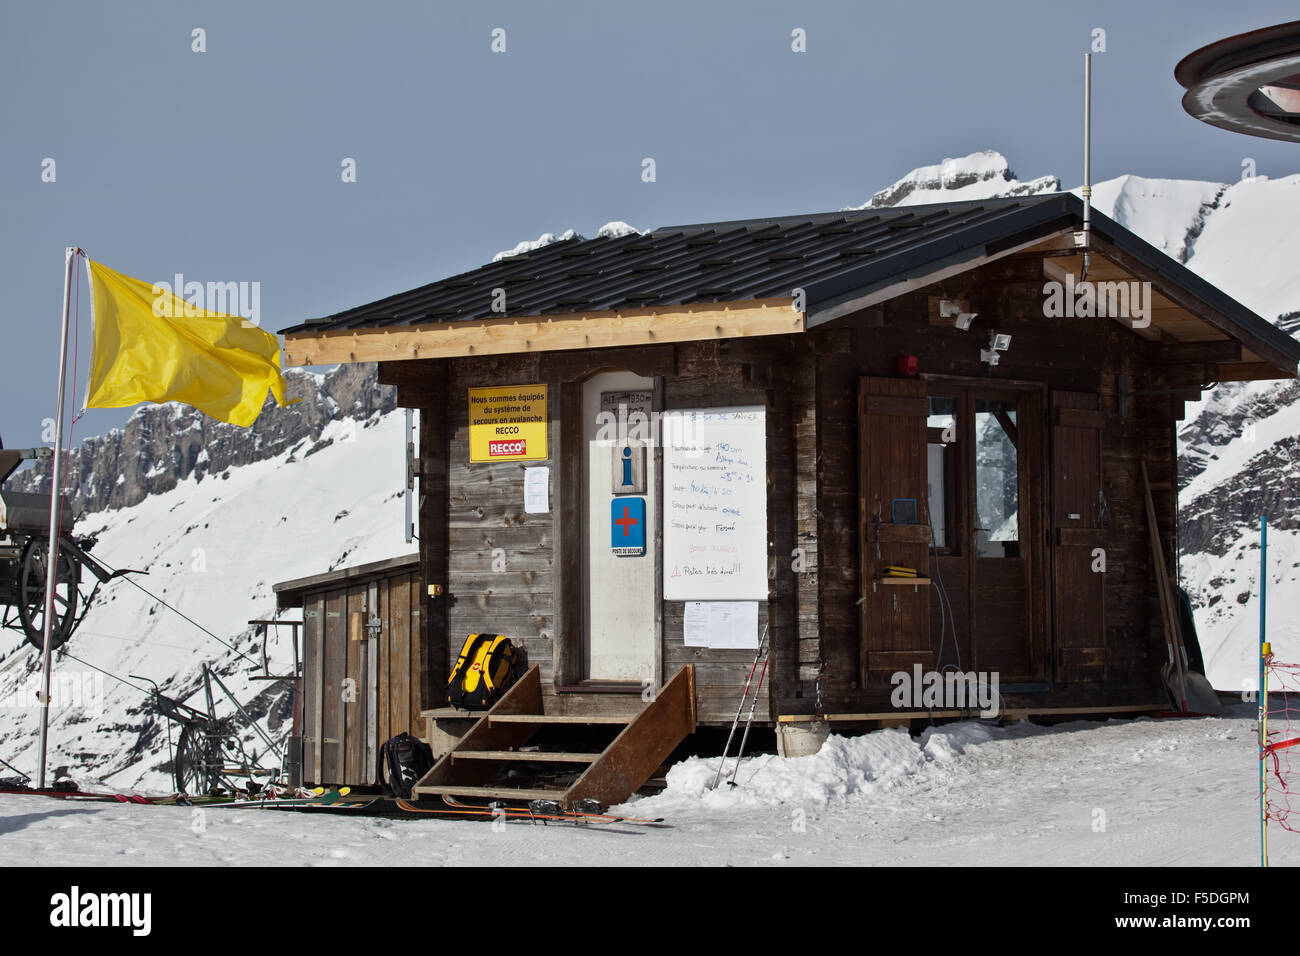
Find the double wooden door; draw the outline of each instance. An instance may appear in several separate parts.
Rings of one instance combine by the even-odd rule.
[[[859,393],[862,594],[861,617],[863,679],[868,687],[887,687],[891,675],[920,663],[923,669],[998,672],[1001,684],[1038,681],[1046,677],[1046,633],[1041,569],[1043,530],[1040,526],[1045,438],[1042,391],[1038,388],[862,378]],[[931,582],[918,588],[890,581],[884,573],[889,564],[915,568]]]
[[[964,671],[998,672],[1001,683],[1033,681],[1043,676],[1044,648],[1038,573],[1042,530],[1038,525],[1043,439],[1041,397],[1039,390],[964,386],[934,386],[927,398],[927,487],[934,525],[934,586],[938,600],[932,603],[931,624],[937,638],[937,667],[959,664]]]

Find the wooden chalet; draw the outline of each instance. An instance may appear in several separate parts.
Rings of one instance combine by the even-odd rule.
[[[287,365],[376,362],[404,406],[418,409],[418,575],[411,577],[407,680],[428,728],[386,723],[384,732],[453,733],[419,792],[506,793],[500,773],[547,724],[610,724],[613,755],[559,753],[578,767],[562,799],[625,797],[695,726],[730,724],[764,628],[772,651],[756,719],[770,725],[844,721],[867,727],[957,712],[893,705],[893,674],[952,668],[999,675],[1002,715],[1141,711],[1166,706],[1158,672],[1167,654],[1146,512],[1145,468],[1164,555],[1177,555],[1177,421],[1213,382],[1294,378],[1300,349],[1293,339],[1107,217],[1093,213],[1090,239],[1075,195],[1052,195],[667,227],[642,235],[560,242],[284,331]],[[529,673],[487,719],[447,713],[441,688],[467,634],[504,633],[527,650]],[[603,412],[653,429],[602,435]],[[645,538],[620,545],[638,521]]]

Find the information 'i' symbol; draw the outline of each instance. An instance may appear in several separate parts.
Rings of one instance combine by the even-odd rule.
[[[622,453],[622,466],[623,470],[622,485],[626,487],[632,485],[632,450],[629,446],[625,446]]]

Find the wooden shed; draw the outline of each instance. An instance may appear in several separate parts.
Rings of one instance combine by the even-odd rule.
[[[904,677],[955,670],[997,677],[999,714],[1139,711],[1164,705],[1158,670],[1167,657],[1146,508],[1147,483],[1163,555],[1177,554],[1177,426],[1186,404],[1215,382],[1294,378],[1300,347],[1286,334],[1106,217],[1093,213],[1090,237],[1076,196],[1056,195],[666,227],[645,235],[563,241],[284,331],[288,365],[375,361],[404,406],[419,408],[419,588],[411,626],[423,651],[408,680],[428,711],[438,707],[451,660],[467,633],[490,631],[515,637],[537,669],[538,715],[557,720],[632,720],[686,664],[694,670],[689,726],[729,723],[764,630],[772,652],[757,716],[761,721],[897,721],[961,712],[897,693]],[[429,787],[455,787],[445,768]]]
[[[302,673],[300,723],[294,734],[301,738],[302,780],[326,786],[377,785],[378,746],[403,731],[423,736],[422,708],[433,692],[421,682],[427,673],[420,624],[422,602],[418,554],[414,554],[274,584],[278,609],[302,608]]]

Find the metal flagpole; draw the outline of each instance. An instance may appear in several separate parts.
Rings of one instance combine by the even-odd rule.
[[[65,247],[65,279],[63,297],[60,357],[55,424],[55,441],[52,463],[48,558],[44,607],[40,727],[38,785],[41,790],[46,787],[46,762],[51,680],[52,639],[57,579],[62,495],[63,437],[63,425],[67,367],[67,342],[70,320],[70,289],[77,247]]]
[[[1091,100],[1091,53],[1085,53],[1084,100],[1083,182],[1081,190],[1081,196],[1083,203],[1083,260],[1080,275],[1080,281],[1086,280],[1090,268],[1091,230]]]

